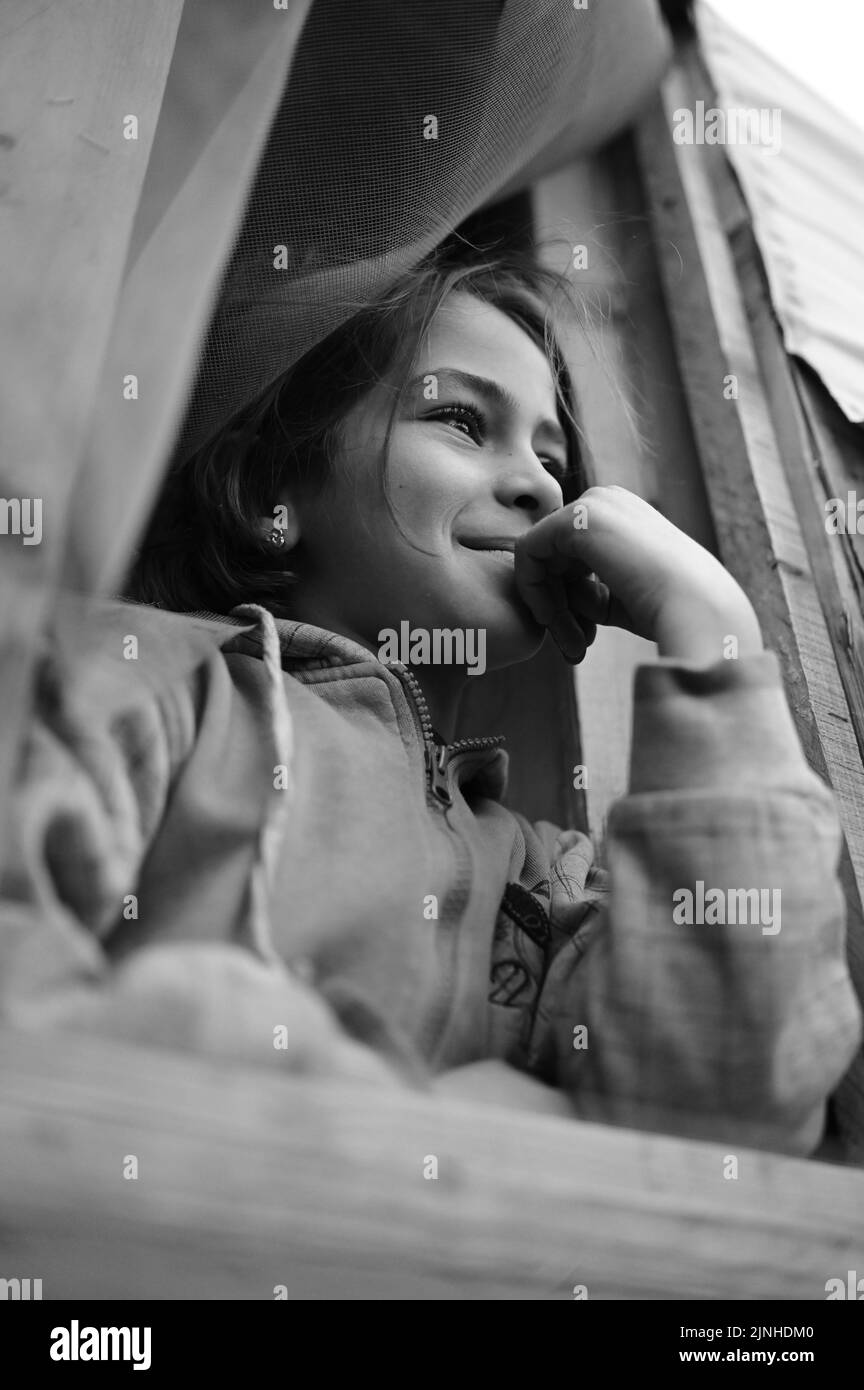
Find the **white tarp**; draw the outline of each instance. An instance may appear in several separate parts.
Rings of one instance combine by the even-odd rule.
[[[713,122],[714,135],[726,133],[725,147],[748,201],[787,350],[804,358],[816,371],[849,419],[864,422],[864,83],[861,78],[864,18],[859,6],[846,0],[823,0],[816,6],[803,0],[697,0],[696,19],[705,60],[717,89],[717,108],[728,114],[724,122]],[[693,128],[714,144],[709,112]],[[750,127],[740,118],[729,121],[728,112],[760,111]]]

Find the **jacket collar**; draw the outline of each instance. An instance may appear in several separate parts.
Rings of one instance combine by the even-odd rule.
[[[377,655],[359,642],[313,625],[286,619],[273,618],[279,639],[283,669],[294,670],[301,667],[308,670],[371,663],[384,667]]]
[[[370,663],[380,666],[383,672],[386,666],[375,654],[358,642],[314,625],[276,617],[268,610],[256,604],[239,604],[227,614],[198,609],[183,615],[189,620],[215,633],[220,638],[229,636],[223,629],[241,627],[247,630],[260,627],[262,623],[272,624],[277,634],[283,669],[297,671],[304,669],[311,670]]]
[[[241,627],[261,651],[266,663],[269,644],[266,640],[262,644],[260,630],[262,623],[277,635],[279,646],[279,658],[282,668],[301,678],[303,674],[325,669],[365,666],[368,672],[375,671],[389,686],[398,685],[406,699],[405,687],[387,663],[356,641],[313,625],[276,617],[268,610],[254,604],[236,606],[228,615],[199,611],[185,616],[212,631],[216,627],[221,645],[225,627]],[[480,789],[498,801],[506,791],[508,758],[499,738],[464,739],[445,748],[447,759],[456,758],[461,768],[460,783],[476,781]],[[257,635],[249,630],[259,628]]]

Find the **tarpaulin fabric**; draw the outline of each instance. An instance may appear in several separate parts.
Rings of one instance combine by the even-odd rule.
[[[860,78],[862,22],[859,10],[841,0],[823,0],[818,9],[818,30],[814,30],[814,11],[804,0],[763,0],[757,7],[742,0],[700,0],[696,15],[703,55],[717,87],[717,106],[703,113],[705,142],[723,142],[747,199],[787,351],[802,357],[813,367],[850,421],[864,422],[864,89]],[[712,109],[723,114],[709,131]],[[752,130],[738,113],[751,113]]]

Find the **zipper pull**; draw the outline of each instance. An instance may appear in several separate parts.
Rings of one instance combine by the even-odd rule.
[[[443,806],[448,807],[454,803],[448,788],[446,774],[448,759],[448,751],[446,746],[439,748],[434,742],[426,745],[425,756],[426,768],[432,793]]]

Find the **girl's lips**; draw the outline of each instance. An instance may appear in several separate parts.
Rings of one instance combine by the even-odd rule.
[[[488,556],[499,562],[508,563],[511,567],[514,562],[513,542],[508,545],[471,545],[463,544],[463,548],[471,550],[476,553]]]
[[[478,550],[478,553],[488,556],[494,559],[508,564],[512,566],[514,563],[514,554],[512,550],[496,549],[486,549]]]

